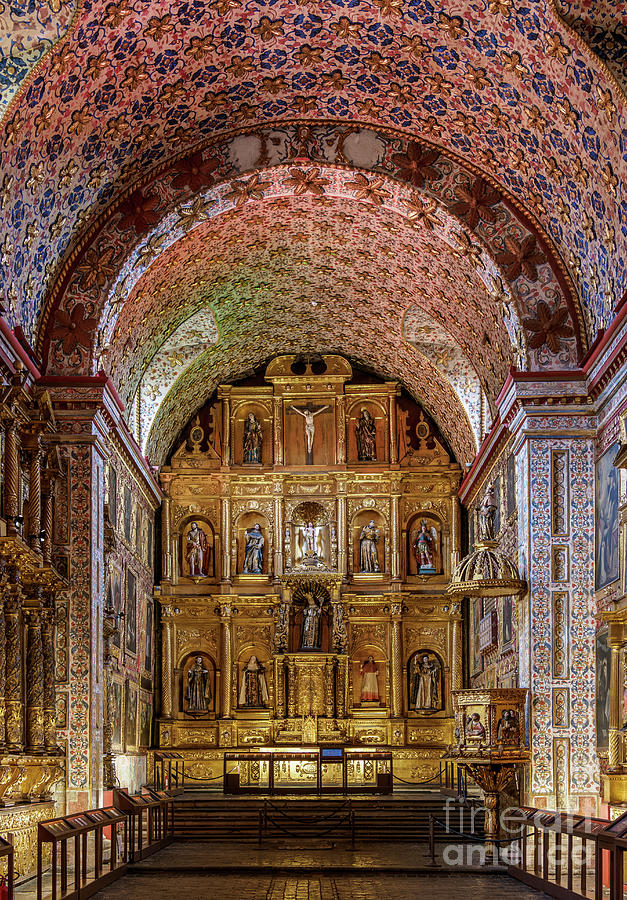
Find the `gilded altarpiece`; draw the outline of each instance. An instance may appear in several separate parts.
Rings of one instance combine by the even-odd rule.
[[[460,532],[457,494],[461,473],[426,413],[393,382],[372,379],[336,355],[304,360],[289,355],[271,361],[262,380],[222,386],[186,428],[160,478],[165,495],[162,524],[163,578],[156,590],[161,622],[161,690],[157,745],[184,753],[192,777],[219,779],[224,751],[336,745],[393,750],[397,776],[414,782],[433,777],[453,731],[451,690],[461,687],[461,613],[445,594],[451,573],[459,558]]]

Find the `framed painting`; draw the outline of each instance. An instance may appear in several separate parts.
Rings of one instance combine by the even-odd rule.
[[[471,636],[470,634],[471,650],[470,656],[471,662],[471,675],[475,675],[481,673],[483,666],[483,662],[480,647],[480,625],[483,614],[483,602],[482,598],[473,598],[471,601]]]
[[[150,747],[151,739],[152,703],[142,699],[140,702],[140,713],[139,730],[140,728],[139,745],[142,749]]]
[[[516,509],[516,474],[515,457],[511,454],[507,460],[505,470],[505,515],[507,519]]]
[[[607,626],[597,632],[595,644],[596,654],[596,712],[597,748],[607,748],[609,743],[610,682],[611,651],[609,643],[609,636]]]
[[[112,723],[112,749],[119,752],[123,751],[123,724],[124,720],[123,713],[123,682],[112,679],[109,690],[109,716]]]
[[[138,705],[138,686],[127,681],[126,684],[125,709],[125,749],[128,750],[132,749],[136,750],[138,737],[137,730],[138,723],[137,719]]]
[[[129,486],[124,486],[124,493],[123,526],[123,534],[126,541],[130,543],[132,530],[132,498],[131,491]]]
[[[514,606],[515,600],[511,595],[503,598],[502,602],[501,621],[501,641],[503,650],[512,644],[514,635]]]
[[[133,655],[137,655],[137,580],[135,574],[131,569],[127,569],[127,590],[125,612],[125,648],[127,652]]]
[[[619,578],[619,525],[618,512],[619,490],[619,471],[613,465],[618,449],[618,444],[613,444],[596,462],[595,496],[595,589],[600,590]]]
[[[145,658],[144,663],[145,669],[151,673],[152,665],[153,639],[153,606],[151,600],[147,598],[146,607],[146,617],[145,640]]]
[[[122,573],[119,567],[115,566],[111,566],[110,570],[107,603],[109,607],[113,609],[117,617],[122,612]],[[123,629],[124,618],[119,618],[119,630],[114,636],[112,640],[113,645],[119,649],[121,645],[121,637]]]

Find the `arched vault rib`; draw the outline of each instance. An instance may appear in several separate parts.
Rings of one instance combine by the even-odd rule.
[[[343,353],[373,369],[383,376],[400,381],[415,399],[419,401],[433,418],[461,464],[470,464],[477,451],[477,443],[467,416],[458,398],[448,382],[429,361],[398,336],[368,330],[345,333],[339,330],[334,339],[328,333],[318,334],[315,322],[309,322],[304,330],[295,329],[291,323],[279,319],[268,322],[272,337],[264,341],[255,338],[255,333],[249,333],[236,343],[222,342],[204,353],[178,379],[166,397],[155,418],[145,451],[153,464],[163,464],[179,432],[191,415],[201,408],[218,383],[235,379],[244,372],[254,369],[271,357],[280,353],[303,353],[311,350],[312,340],[320,353]]]

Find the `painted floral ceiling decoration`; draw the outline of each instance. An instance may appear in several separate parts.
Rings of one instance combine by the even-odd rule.
[[[558,9],[567,23],[584,39],[591,48],[608,66],[625,90],[627,89],[627,2],[623,0],[556,0]]]
[[[627,207],[621,174],[625,150],[624,100],[610,76],[561,21],[552,0],[533,0],[524,8],[510,0],[463,0],[435,5],[427,0],[326,0],[317,4],[280,0],[214,0],[209,5],[191,0],[169,8],[147,0],[98,0],[84,4],[68,34],[34,69],[3,121],[1,198],[4,236],[0,251],[9,317],[32,336],[44,295],[51,287],[57,262],[91,219],[151,166],[162,166],[203,139],[247,125],[300,119],[374,123],[447,147],[491,177],[536,219],[555,244],[582,300],[587,341],[606,325],[626,286]],[[156,213],[146,207],[147,220]]]

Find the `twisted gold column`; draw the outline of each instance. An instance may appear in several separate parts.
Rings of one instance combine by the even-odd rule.
[[[16,424],[11,421],[6,425],[5,440],[5,460],[4,511],[8,521],[8,534],[13,535],[17,534],[17,528],[15,524],[15,519],[19,511],[18,497],[19,483],[18,437]]]
[[[56,718],[55,645],[54,597],[50,596],[42,613],[43,678],[43,703],[44,737],[45,749],[49,752],[57,751]]]
[[[6,647],[6,686],[5,690],[6,704],[6,717],[7,749],[14,751],[24,750],[23,710],[22,673],[22,652],[21,617],[23,598],[21,588],[18,583],[12,583],[10,590],[10,594],[5,603]]]
[[[0,591],[0,750],[4,750],[6,746],[6,703],[5,699],[6,683],[6,638],[5,615],[5,598],[4,585]]]
[[[45,565],[50,565],[52,561],[53,537],[53,497],[55,477],[52,474],[46,473],[44,481],[43,527],[45,533],[43,544],[43,560]]]
[[[26,747],[28,752],[42,752],[45,746],[44,729],[44,671],[41,608],[25,610],[26,628]]]
[[[452,632],[451,641],[452,647],[451,670],[451,687],[453,691],[462,689],[462,640],[461,617],[461,605],[458,601],[451,604],[450,614],[452,625]]]
[[[620,770],[620,736],[621,720],[619,703],[622,698],[622,691],[620,683],[620,637],[611,627],[610,632],[611,658],[610,675],[609,735],[608,766],[610,770]]]
[[[41,438],[39,434],[29,435],[28,447],[30,456],[28,511],[28,521],[29,529],[28,542],[34,552],[42,554],[42,544],[40,539],[41,527],[41,459],[42,455],[41,444]]]

